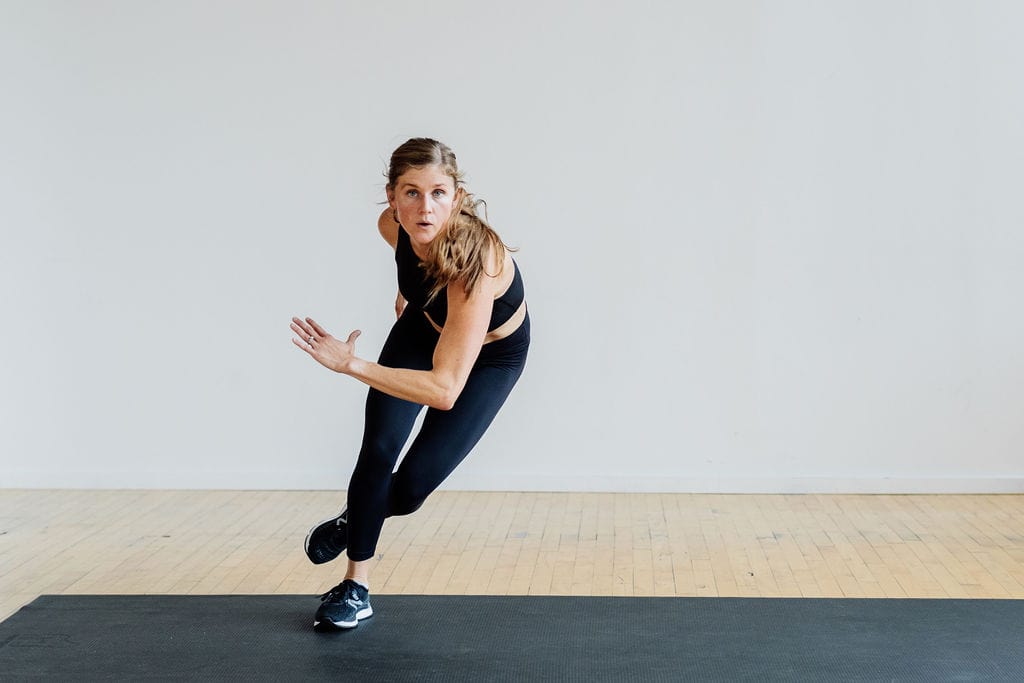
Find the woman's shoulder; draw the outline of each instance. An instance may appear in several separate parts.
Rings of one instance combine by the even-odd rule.
[[[514,280],[517,269],[511,251],[500,242],[489,242],[481,251],[481,261],[475,283],[474,289],[480,290],[486,295],[492,298],[497,298],[508,289]],[[457,282],[459,291],[465,292],[466,282],[468,273],[464,272],[461,276],[457,276],[452,280]]]
[[[380,215],[378,219],[378,229],[381,235],[385,240],[393,249],[397,249],[400,227],[399,223],[394,220],[393,213],[390,208],[386,208]]]

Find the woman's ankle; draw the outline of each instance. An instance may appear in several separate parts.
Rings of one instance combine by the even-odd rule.
[[[368,590],[369,590],[369,582],[367,577],[350,576],[346,576],[344,580],[351,580],[357,583]]]
[[[349,558],[345,579],[354,581],[358,583],[369,591],[369,568],[370,560],[354,561]]]

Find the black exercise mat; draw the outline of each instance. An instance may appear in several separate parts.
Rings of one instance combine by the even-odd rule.
[[[48,678],[136,680],[150,678],[199,679],[441,681],[628,680],[985,681],[1024,681],[1024,601],[996,600],[667,598],[436,596],[373,595],[374,616],[350,631],[318,633],[311,626],[318,599],[303,596],[68,596],[42,596],[0,624],[0,679]]]

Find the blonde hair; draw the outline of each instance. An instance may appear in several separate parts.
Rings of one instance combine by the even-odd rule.
[[[467,292],[472,292],[484,275],[494,276],[500,275],[504,266],[505,251],[516,251],[507,246],[479,212],[487,206],[465,190],[462,173],[458,169],[455,153],[441,142],[428,138],[412,138],[401,145],[392,153],[387,173],[388,189],[396,188],[399,177],[410,169],[437,165],[447,175],[452,178],[456,192],[451,214],[430,245],[428,258],[422,267],[435,284],[429,296],[431,302],[449,283],[462,280]],[[487,272],[488,258],[492,253],[500,261],[501,269],[494,275]]]

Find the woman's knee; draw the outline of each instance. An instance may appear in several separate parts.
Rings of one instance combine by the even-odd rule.
[[[419,509],[433,490],[432,487],[424,486],[425,482],[408,477],[403,477],[400,473],[393,476],[388,498],[388,516],[395,516],[408,515]]]
[[[369,442],[365,441],[358,457],[353,473],[353,480],[360,481],[372,480],[377,481],[389,478],[391,475],[399,454],[402,444],[396,445],[385,440],[374,440]]]

